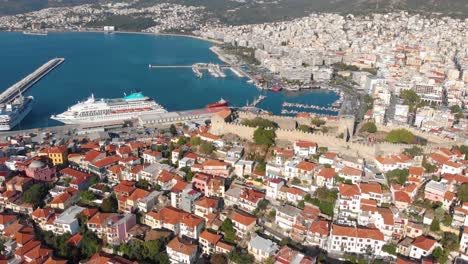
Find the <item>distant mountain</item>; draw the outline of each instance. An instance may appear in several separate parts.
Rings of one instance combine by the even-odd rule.
[[[96,3],[100,0],[0,0],[0,15],[7,15],[24,13],[34,11],[45,8],[49,7],[62,6],[70,6],[88,3]]]
[[[464,18],[468,17],[468,0],[139,0],[135,6],[143,6],[158,3],[167,2],[199,6],[204,6],[216,16],[224,22],[231,24],[237,24],[267,22],[294,18],[306,15],[312,12],[331,12],[359,14],[363,14],[375,12],[387,12],[404,10],[426,14],[442,13],[441,14]],[[110,0],[0,0],[0,15],[23,13],[53,6],[67,6],[87,3],[108,2]],[[111,2],[125,1],[127,0],[114,0]]]

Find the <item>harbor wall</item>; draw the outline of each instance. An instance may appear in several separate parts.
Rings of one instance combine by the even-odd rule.
[[[347,142],[340,138],[334,135],[326,134],[320,132],[310,133],[292,129],[286,129],[278,128],[276,131],[276,139],[291,142],[302,140],[315,142],[320,146],[327,147],[331,151],[352,156],[364,158],[367,160],[373,160],[376,156],[383,155],[397,154],[403,152],[405,148],[410,148],[414,145],[404,144],[396,144],[387,142],[379,143],[369,143]],[[252,140],[254,132],[256,128],[250,127],[237,123],[228,123],[221,119],[213,117],[210,132],[216,135],[234,134],[245,140]],[[445,142],[441,143],[432,143],[420,147],[427,153],[439,147],[446,147],[451,146],[454,142]]]
[[[432,133],[423,131],[415,128],[415,127],[399,125],[388,125],[376,124],[378,131],[389,132],[392,130],[397,129],[405,129],[411,132],[415,135],[426,139],[431,142],[439,144],[442,143],[450,142],[453,144],[457,144],[456,140],[453,140],[448,138],[444,138]],[[464,143],[462,142],[458,142],[459,143]]]

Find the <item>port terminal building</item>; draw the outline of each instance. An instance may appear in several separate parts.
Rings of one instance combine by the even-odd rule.
[[[176,111],[158,114],[143,114],[139,116],[138,121],[138,125],[144,127],[153,127],[178,123],[191,121],[192,122],[203,122],[211,119],[215,114],[219,114],[225,112],[229,112],[230,114],[230,109],[227,107],[219,107],[215,108],[210,108],[193,110],[181,111]]]

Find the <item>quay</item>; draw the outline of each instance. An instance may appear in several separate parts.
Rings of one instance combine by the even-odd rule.
[[[8,88],[2,93],[0,95],[0,104],[7,104],[12,102],[16,97],[25,92],[45,76],[57,67],[64,62],[65,58],[54,58],[46,63],[24,78],[18,82]]]

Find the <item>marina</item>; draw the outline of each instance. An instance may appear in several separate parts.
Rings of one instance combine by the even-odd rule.
[[[187,68],[191,68],[194,73],[196,77],[200,78],[203,77],[203,70],[207,70],[210,75],[216,78],[226,78],[225,69],[230,69],[236,76],[241,78],[245,76],[243,72],[238,65],[223,65],[212,63],[196,63],[192,65],[155,65],[149,64],[147,68],[154,69],[165,69],[163,68],[171,69],[175,69],[179,68],[182,69]]]
[[[0,53],[4,63],[0,63],[1,72],[0,83],[5,89],[34,71],[41,65],[54,57],[66,57],[66,63],[49,74],[22,95],[34,97],[33,109],[15,129],[24,129],[53,126],[63,123],[49,117],[65,112],[71,106],[93,94],[98,98],[120,98],[125,93],[129,94],[133,91],[140,90],[147,96],[155,99],[169,111],[179,111],[202,108],[223,98],[232,106],[245,106],[247,99],[250,103],[261,94],[269,96],[257,105],[272,114],[280,114],[284,101],[325,106],[330,106],[338,97],[336,93],[320,90],[294,93],[290,93],[280,84],[284,92],[277,92],[255,89],[255,75],[243,66],[241,70],[252,76],[240,78],[230,71],[229,67],[240,68],[238,63],[229,64],[220,60],[210,49],[212,43],[191,38],[117,33],[112,35],[97,33],[65,33],[55,32],[46,37],[38,36],[26,36],[19,32],[0,32],[0,40],[3,48]],[[223,78],[212,77],[206,69],[200,70],[203,75],[199,77],[191,70],[193,65],[200,62],[219,64],[227,76]],[[148,69],[149,62],[155,65],[187,66],[184,68]],[[19,54],[15,52],[19,47],[25,51]],[[94,52],[89,51],[89,45],[93,46]],[[140,49],[134,49],[135,45],[141,45]],[[250,83],[248,78],[254,78]],[[189,101],[183,100],[190,97]]]
[[[310,109],[314,110],[327,111],[338,112],[340,109],[337,107],[329,107],[313,105],[297,103],[293,103],[285,102],[281,105],[284,107],[290,107],[297,108]]]

